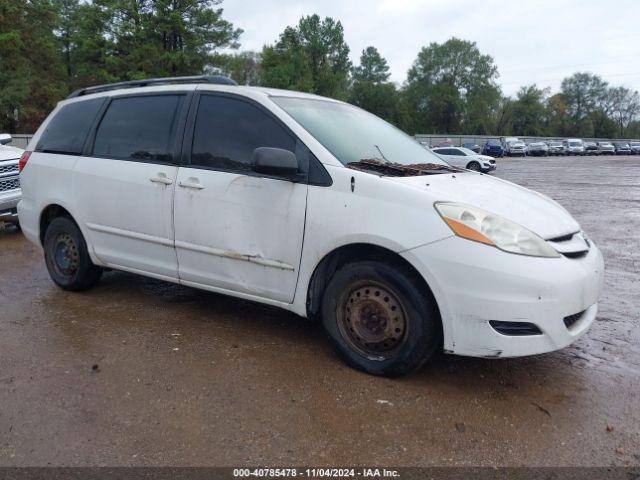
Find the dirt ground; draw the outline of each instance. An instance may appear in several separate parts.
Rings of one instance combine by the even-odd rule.
[[[439,355],[419,372],[401,379],[376,378],[347,368],[331,353],[320,327],[280,310],[123,273],[109,272],[97,288],[79,295],[58,290],[48,278],[41,253],[14,229],[0,229],[0,466],[51,465],[79,466],[120,465],[432,466],[467,465],[605,466],[640,465],[640,157],[584,157],[580,158],[500,159],[496,175],[543,192],[564,204],[603,251],[607,268],[605,288],[597,321],[586,336],[562,351],[530,358],[491,360]]]

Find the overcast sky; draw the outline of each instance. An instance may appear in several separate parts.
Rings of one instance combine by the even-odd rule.
[[[225,18],[244,30],[240,48],[259,51],[265,43],[274,43],[286,25],[295,25],[302,16],[317,13],[321,16],[330,16],[342,22],[353,62],[357,63],[362,50],[369,45],[377,47],[390,65],[393,81],[402,83],[420,48],[432,42],[443,42],[453,36],[476,42],[481,52],[493,56],[500,74],[498,81],[506,94],[514,94],[520,86],[533,83],[557,90],[563,78],[577,71],[587,71],[599,74],[611,84],[624,85],[640,91],[640,0],[345,0],[224,0],[222,6]]]

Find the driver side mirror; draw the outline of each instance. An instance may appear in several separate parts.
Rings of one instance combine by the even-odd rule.
[[[252,157],[252,170],[259,173],[271,176],[281,177],[286,179],[295,180],[299,173],[299,168],[296,155],[292,152],[280,148],[260,147],[254,150]]]
[[[4,145],[8,144],[12,142],[12,136],[9,134],[0,134],[0,145]]]

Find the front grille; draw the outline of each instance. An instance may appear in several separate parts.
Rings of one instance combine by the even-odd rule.
[[[576,322],[580,320],[585,311],[583,311],[578,313],[564,317],[563,321],[565,325],[568,329],[572,327]]]
[[[20,188],[20,181],[19,177],[15,177],[17,178],[13,178],[5,180],[0,180],[0,192],[2,191],[6,191]]]
[[[576,233],[572,233],[565,235],[548,239],[548,241],[553,242],[561,242],[570,241],[573,237],[575,234]]]
[[[9,165],[0,165],[0,174],[2,174],[14,172],[18,172],[18,165],[16,164],[13,164]]]
[[[548,240],[558,252],[567,258],[574,259],[578,259],[587,255],[590,247],[590,244],[588,240],[582,236],[580,237],[584,242],[584,247],[576,245],[576,242],[572,242],[574,240],[574,236],[578,235],[581,233],[579,232],[569,234],[549,239]],[[568,245],[564,242],[571,242]]]
[[[540,329],[535,324],[527,322],[520,322],[498,321],[492,320],[488,322],[498,333],[509,336],[518,336],[541,335],[542,333]]]
[[[568,252],[562,252],[561,254],[568,258],[573,259],[581,258],[587,255],[588,251],[584,250],[586,251]]]

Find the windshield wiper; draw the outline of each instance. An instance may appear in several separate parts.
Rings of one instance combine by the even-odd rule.
[[[362,159],[358,161],[348,163],[346,167],[363,171],[372,171],[383,175],[404,177],[402,176],[416,176],[429,175],[447,172],[462,172],[464,170],[446,165],[432,163],[428,163],[405,165],[373,158],[371,159]]]

